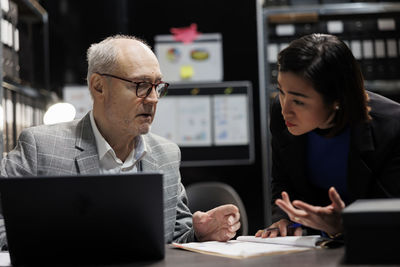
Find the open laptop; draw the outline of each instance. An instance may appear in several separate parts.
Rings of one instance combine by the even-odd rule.
[[[77,264],[128,262],[138,260],[156,260],[164,257],[163,188],[163,175],[159,173],[137,173],[126,175],[112,175],[43,177],[0,178],[0,189],[2,208],[5,224],[11,261],[14,266],[19,265]]]

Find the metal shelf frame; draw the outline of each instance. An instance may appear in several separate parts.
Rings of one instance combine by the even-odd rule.
[[[289,13],[293,14],[306,13],[316,13],[319,15],[355,15],[366,14],[387,13],[400,12],[400,4],[391,2],[381,2],[377,3],[351,3],[329,4],[312,5],[296,6],[281,6],[264,8],[263,11],[264,19],[273,14],[284,14]]]

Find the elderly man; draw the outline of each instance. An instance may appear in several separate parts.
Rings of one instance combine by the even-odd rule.
[[[163,82],[158,60],[152,51],[143,41],[131,36],[116,35],[93,45],[87,51],[88,67],[88,86],[93,99],[93,109],[82,120],[48,126],[42,126],[25,129],[21,134],[16,148],[3,159],[1,169],[1,176],[32,176],[122,173],[131,173],[141,171],[164,171],[164,195],[165,241],[170,242],[181,242],[214,240],[226,241],[232,238],[240,226],[238,208],[232,205],[224,205],[206,212],[197,212],[192,215],[186,204],[187,200],[185,190],[181,182],[179,169],[180,159],[180,151],[176,144],[150,133],[150,127],[155,115],[157,103],[167,90],[168,84]]]

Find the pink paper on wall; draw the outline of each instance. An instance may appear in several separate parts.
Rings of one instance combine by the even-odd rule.
[[[175,40],[178,41],[182,42],[186,44],[192,43],[195,40],[201,35],[201,33],[197,31],[197,25],[196,23],[192,23],[189,27],[175,28],[171,28],[170,31],[172,34]]]

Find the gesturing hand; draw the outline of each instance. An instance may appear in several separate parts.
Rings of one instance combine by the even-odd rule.
[[[293,221],[312,228],[324,231],[329,234],[333,235],[342,232],[341,215],[341,211],[344,209],[345,205],[344,203],[335,189],[336,188],[331,187],[328,192],[329,197],[332,202],[330,205],[323,207],[317,206],[313,206],[302,201],[296,200],[292,202],[290,201],[289,196],[286,192],[282,192],[282,199],[277,199],[275,202],[280,208],[288,214],[289,218]]]
[[[239,209],[235,206],[230,204],[226,205],[220,206],[206,212],[202,212],[198,211],[193,214],[193,225],[196,237],[200,241],[208,241],[212,240],[217,241],[227,241],[235,236],[236,232],[240,227],[240,221],[239,223],[240,216]]]

